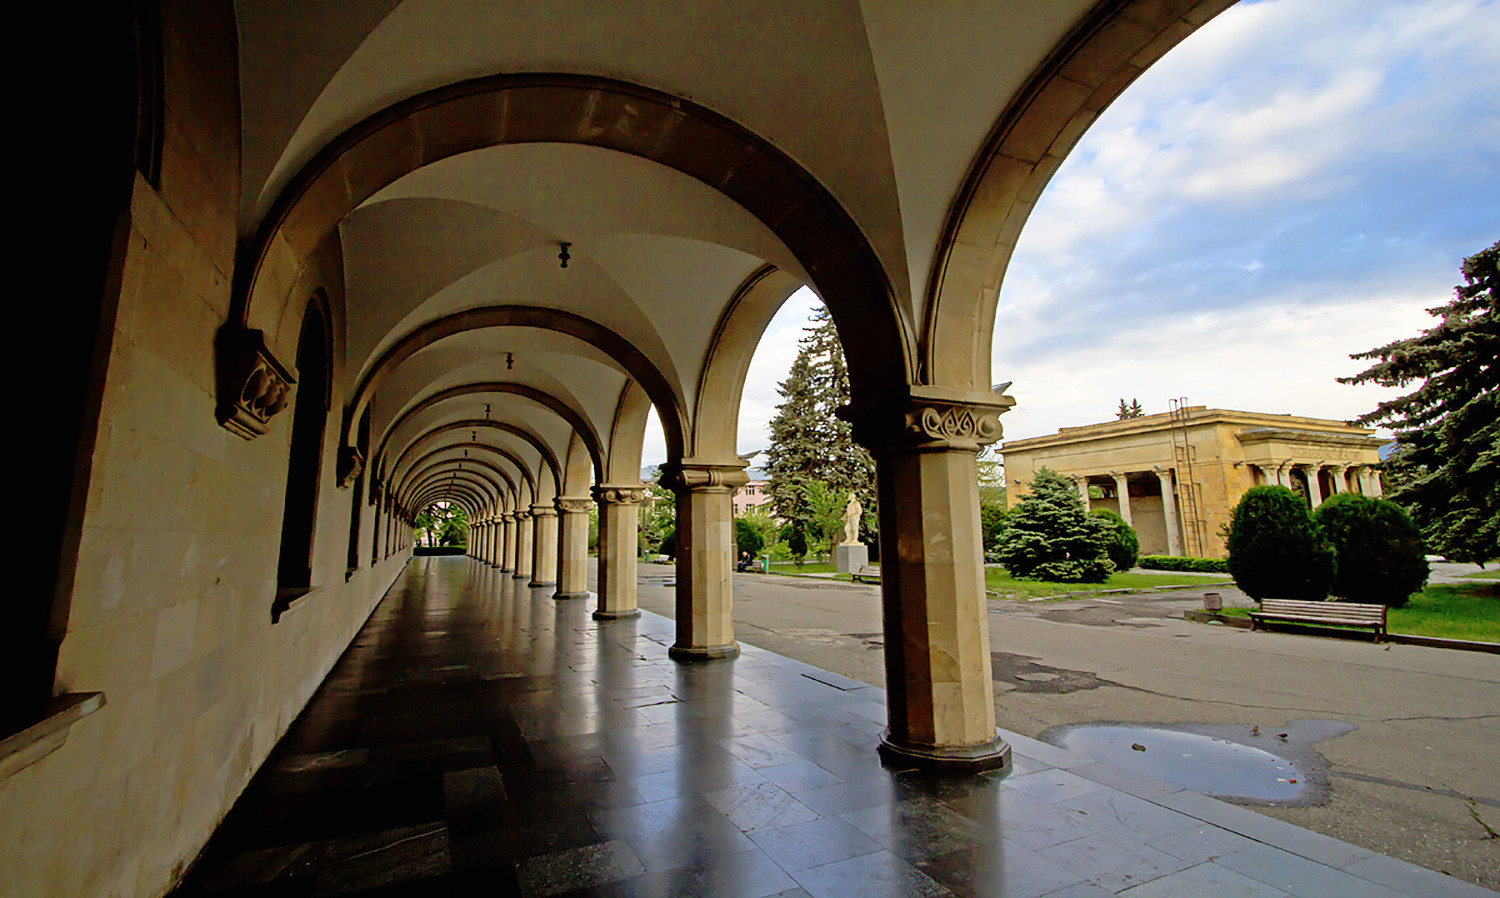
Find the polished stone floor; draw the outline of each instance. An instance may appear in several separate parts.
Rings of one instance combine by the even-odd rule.
[[[1271,896],[1492,894],[1466,884],[1188,791],[1137,778],[1017,735],[1014,770],[964,779],[886,770],[873,751],[884,717],[884,691],[748,646],[737,660],[683,666],[667,658],[673,622],[649,613],[636,620],[595,622],[589,600],[557,602],[500,572],[460,557],[414,559],[226,819],[177,895],[395,895],[826,896]]]

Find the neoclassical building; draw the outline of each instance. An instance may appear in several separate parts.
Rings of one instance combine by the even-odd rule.
[[[1146,67],[1227,5],[1230,0],[957,0],[942,5],[818,0],[789,4],[398,0],[303,4],[258,0],[125,0],[84,10],[61,4],[37,10],[38,34],[66,37],[58,76],[27,83],[42,98],[24,179],[48,197],[27,226],[48,277],[31,302],[53,319],[17,341],[46,354],[46,372],[15,418],[45,449],[27,462],[21,506],[38,516],[3,646],[8,676],[0,770],[0,878],[13,894],[163,894],[181,874],[409,560],[413,517],[441,498],[468,510],[474,558],[560,600],[590,595],[600,619],[633,614],[642,435],[652,407],[664,428],[679,525],[674,659],[706,664],[734,656],[731,497],[748,464],[735,453],[738,400],[757,341],[786,296],[808,284],[830,309],[846,351],[853,397],[844,413],[877,463],[889,728],[880,751],[905,763],[977,771],[1006,765],[1009,747],[997,736],[975,480],[975,451],[997,440],[1010,398],[991,391],[990,348],[997,294],[1018,235],[1043,187],[1096,116]],[[1301,442],[1299,419],[1275,419],[1289,434],[1242,444],[1267,477],[1341,477],[1334,445]],[[588,591],[584,544],[590,507],[602,517],[597,591]],[[1085,473],[1155,484],[1158,456]]]
[[[1291,487],[1305,496],[1313,509],[1329,496],[1346,491],[1381,496],[1378,449],[1390,441],[1374,436],[1374,430],[1352,427],[1340,421],[1182,405],[1171,412],[1060,430],[1058,434],[1008,442],[1002,446],[1011,507],[1025,497],[1033,473],[1044,466],[1074,481],[1087,505],[1117,512],[1137,529],[1142,553],[1218,557],[1227,555],[1219,532],[1246,491],[1254,486],[1268,484]]]

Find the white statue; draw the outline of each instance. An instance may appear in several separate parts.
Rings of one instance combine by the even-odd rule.
[[[859,544],[859,530],[862,513],[862,505],[851,491],[843,516],[843,538],[839,545],[850,546]]]

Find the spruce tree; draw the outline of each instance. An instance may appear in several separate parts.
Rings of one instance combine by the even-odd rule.
[[[1115,568],[1106,551],[1112,537],[1111,528],[1104,521],[1089,516],[1075,486],[1045,466],[1034,474],[1028,495],[1006,516],[1004,532],[999,541],[999,561],[1013,577],[1058,582],[1104,582]]]
[[[1354,377],[1338,378],[1343,384],[1369,383],[1402,387],[1421,382],[1415,391],[1385,402],[1355,422],[1363,425],[1388,424],[1394,429],[1398,448],[1385,465],[1395,488],[1389,497],[1406,508],[1419,527],[1428,547],[1453,561],[1485,561],[1500,558],[1500,241],[1462,262],[1463,285],[1456,288],[1454,301],[1427,310],[1441,322],[1417,335],[1351,357],[1380,360]]]
[[[850,392],[847,366],[834,324],[826,308],[819,308],[799,343],[799,351],[786,380],[777,389],[783,400],[770,424],[771,439],[766,466],[776,513],[801,535],[803,544],[815,544],[819,536],[809,492],[812,481],[822,482],[830,492],[845,499],[853,491],[872,520],[874,509],[874,460],[853,440],[851,424],[837,417],[834,410],[849,402]]]

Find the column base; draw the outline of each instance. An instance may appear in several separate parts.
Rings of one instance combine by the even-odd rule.
[[[632,609],[627,611],[606,611],[596,610],[592,614],[593,619],[600,620],[615,620],[635,618],[640,617],[641,613],[640,609]]]
[[[590,596],[589,592],[585,591],[583,592],[567,593],[555,592],[552,597],[555,600],[567,600],[584,599]]]
[[[726,645],[699,647],[673,645],[669,650],[669,657],[681,661],[700,661],[736,658],[740,653],[740,649],[737,643],[731,643]]]
[[[556,580],[546,581],[540,581],[533,579],[527,584],[531,588],[556,587]]]
[[[975,773],[1010,768],[1012,748],[997,735],[993,740],[975,745],[955,746],[907,745],[894,742],[888,729],[883,736],[877,750],[884,766],[905,769],[915,768],[932,771],[956,773]]]
[[[513,573],[513,579],[528,579],[531,575],[528,573]]]

